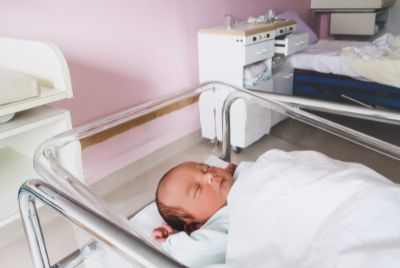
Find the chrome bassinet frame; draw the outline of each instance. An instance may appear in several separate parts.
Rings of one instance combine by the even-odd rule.
[[[85,230],[95,238],[103,242],[116,252],[131,261],[147,267],[178,267],[182,265],[149,244],[130,228],[124,216],[120,215],[89,189],[67,170],[57,162],[57,153],[60,147],[77,140],[100,132],[181,100],[197,95],[207,90],[217,90],[221,88],[227,88],[233,91],[227,98],[223,107],[223,148],[221,158],[230,161],[229,111],[231,104],[239,98],[259,104],[285,114],[296,119],[362,145],[396,159],[400,160],[400,147],[391,144],[343,126],[302,110],[303,108],[400,125],[400,113],[374,110],[342,104],[337,104],[296,97],[264,93],[259,93],[235,87],[219,82],[209,82],[183,92],[143,104],[64,133],[57,136],[39,146],[34,157],[34,166],[38,173],[51,184],[38,180],[31,180],[22,185],[19,194],[20,211],[33,260],[34,267],[51,267],[48,256],[36,208],[37,201],[51,208],[74,224]]]

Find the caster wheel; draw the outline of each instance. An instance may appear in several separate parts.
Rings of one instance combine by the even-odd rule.
[[[240,153],[242,150],[242,148],[234,146],[233,145],[232,150],[236,153]]]
[[[220,141],[217,139],[212,139],[210,140],[211,144],[219,145]]]

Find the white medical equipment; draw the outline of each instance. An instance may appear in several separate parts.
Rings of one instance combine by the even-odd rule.
[[[196,95],[207,90],[217,90],[229,87],[222,83],[211,83],[171,96],[150,102],[87,124],[69,132],[57,136],[42,145],[36,156],[36,164],[42,177],[51,182],[55,187],[38,180],[29,181],[22,187],[19,195],[21,211],[25,224],[26,232],[32,253],[35,267],[49,267],[49,263],[46,247],[35,209],[35,202],[42,202],[67,219],[82,228],[114,252],[123,256],[131,263],[149,267],[176,267],[180,264],[171,260],[141,234],[137,227],[130,225],[125,215],[134,213],[154,198],[155,184],[151,187],[146,187],[143,180],[152,180],[156,183],[159,177],[153,166],[145,168],[141,159],[134,164],[126,176],[132,178],[134,171],[139,175],[135,190],[135,202],[126,204],[130,211],[117,211],[76,179],[73,172],[65,166],[66,162],[61,158],[63,147],[72,142],[81,141],[89,137],[94,137],[101,132],[127,123],[143,115],[143,111],[151,113],[175,101]],[[332,151],[338,153],[343,146],[353,148],[352,152],[371,155],[371,166],[381,163],[387,163],[393,168],[392,173],[385,176],[399,180],[398,163],[400,156],[400,148],[378,139],[304,111],[303,108],[325,111],[400,125],[399,113],[379,111],[318,101],[311,101],[288,96],[256,93],[247,90],[230,88],[236,92],[227,98],[228,105],[237,97],[266,106],[274,111],[283,113],[293,118],[286,126],[285,132],[297,135],[291,139],[279,130],[269,136],[266,147],[256,146],[255,150],[264,152],[266,148],[301,149],[307,139],[317,142],[316,136],[321,136],[321,132],[309,129],[304,132],[292,128],[301,121],[382,153],[387,156],[380,155],[347,142],[334,142],[335,138],[327,134],[322,142],[332,144]],[[158,152],[164,160],[154,161],[156,166],[162,166],[165,171],[182,159],[188,153],[177,149],[173,145]],[[225,156],[229,159],[229,118],[225,118],[224,145]],[[193,158],[188,160],[202,161],[208,157],[209,153],[194,146]],[[350,162],[360,158],[355,155],[341,155]],[[88,163],[87,168],[97,168],[102,163]],[[109,160],[115,156],[113,148],[109,155]],[[65,260],[72,264],[71,258],[76,255],[71,255]],[[125,151],[130,145],[120,144]],[[113,136],[110,140],[118,139],[120,136]],[[58,265],[66,265],[63,259]],[[224,112],[230,111],[228,106]]]
[[[272,70],[272,58],[277,53],[285,55],[290,55],[307,47],[308,41],[308,34],[295,35],[296,22],[292,20],[278,20],[267,24],[240,22],[235,24],[228,29],[223,26],[198,30],[199,82],[214,81],[221,81],[237,87],[243,87],[248,89],[290,95],[292,86],[290,71],[285,70],[273,75]],[[285,117],[272,113],[266,108],[256,105],[249,105],[241,101],[236,101],[232,107],[231,116],[232,134],[232,146],[239,148],[245,148],[267,133],[271,127]],[[232,90],[227,89],[217,92],[205,92],[200,96],[199,105],[202,136],[211,140],[222,140],[221,112],[223,101]]]
[[[392,6],[395,2],[395,0],[373,0],[369,1],[363,0],[311,0],[310,8],[316,13],[320,12],[325,14],[330,13],[330,24],[329,33],[333,35],[347,35],[370,36],[374,35],[385,29],[385,25],[389,16],[388,8]]]

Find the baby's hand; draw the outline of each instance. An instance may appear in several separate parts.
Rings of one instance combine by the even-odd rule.
[[[172,228],[172,227],[167,224],[163,223],[161,227],[154,228],[152,231],[152,238],[156,243],[161,244],[171,235],[175,233],[175,232]]]

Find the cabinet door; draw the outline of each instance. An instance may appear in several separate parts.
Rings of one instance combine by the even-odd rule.
[[[18,191],[23,182],[29,179],[40,178],[33,168],[33,159],[34,153],[39,144],[45,140],[53,136],[71,128],[71,122],[69,112],[65,110],[43,106],[18,113],[11,121],[0,125],[0,204],[0,226],[4,225],[18,218],[19,216],[17,197]],[[80,149],[80,145],[75,143],[75,150],[70,150],[68,163],[73,163],[80,171],[76,174],[81,174]]]

